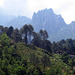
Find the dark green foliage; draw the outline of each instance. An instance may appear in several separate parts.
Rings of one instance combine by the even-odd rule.
[[[5,75],[5,71],[4,73],[0,68],[0,75]]]
[[[59,52],[61,54],[65,52],[68,54],[75,55],[75,40],[69,39],[65,40],[62,40],[56,43],[57,42],[53,42],[52,47],[51,45],[51,49],[55,52],[53,53],[58,53]]]
[[[38,57],[34,55],[36,54],[32,53],[31,52],[29,59],[30,57],[30,63],[34,65],[38,65],[39,61]]]
[[[27,45],[29,39],[29,43],[31,43],[31,36],[33,32],[33,30],[34,30],[32,26],[30,25],[25,24],[20,30],[20,34],[21,33],[24,40]],[[29,38],[28,39],[28,37],[29,37]]]
[[[7,35],[10,37],[11,37],[13,32],[13,28],[14,27],[10,26],[7,31]]]
[[[40,35],[39,34],[34,32],[33,35],[34,39],[33,37],[32,44],[34,45],[38,47],[39,47],[39,46],[41,39]]]
[[[0,55],[1,53],[0,58],[0,69],[1,67],[0,72],[2,75],[27,75],[25,74],[30,75],[30,74],[33,75],[43,75],[43,72],[41,70],[41,63],[43,67],[44,63],[45,64],[44,69],[47,65],[48,67],[49,62],[47,61],[50,61],[49,57],[46,55],[46,57],[45,56],[43,57],[44,54],[45,54],[47,53],[45,53],[40,49],[39,51],[39,48],[34,47],[36,46],[31,45],[27,45],[23,42],[17,42],[19,43],[14,42],[16,43],[11,43],[12,39],[9,38],[6,34],[2,34],[0,37]],[[40,61],[43,60],[44,58],[45,63],[43,62]],[[43,53],[41,56],[40,53],[42,53],[42,51]],[[46,58],[46,62],[45,59],[45,57]],[[33,66],[28,66],[31,65]],[[39,57],[40,56],[40,59]]]
[[[61,58],[62,59],[64,63],[68,63],[69,57],[69,55],[65,52],[64,52]]]
[[[31,44],[31,38],[33,34],[34,28],[33,29],[32,25],[27,26],[29,27],[29,44]]]
[[[10,44],[10,39],[6,34],[2,34],[4,35],[0,36],[0,42],[2,46],[9,46]]]
[[[46,66],[50,66],[51,64],[51,63],[48,57],[46,55],[42,57],[41,62],[43,63],[44,69]]]
[[[75,71],[74,69],[72,75],[75,75]]]
[[[40,34],[42,40],[47,40],[48,36],[48,34],[46,30],[42,31],[44,30],[40,30],[39,34]]]
[[[46,75],[62,75],[62,69],[61,71],[60,67],[55,67],[57,68],[52,68],[46,72]]]
[[[75,62],[74,58],[72,58],[68,61],[69,63],[68,64],[72,67],[72,71],[74,66],[75,66]]]
[[[20,34],[18,29],[15,29],[12,34],[12,39],[16,40],[15,41],[15,42],[19,42],[23,39],[22,38]]]
[[[11,44],[15,43],[16,42],[25,42],[27,46],[27,44],[32,44],[38,47],[45,49],[51,53],[52,53],[51,47],[51,43],[48,39],[47,41],[48,35],[48,34],[46,30],[42,31],[44,30],[40,30],[40,32],[39,33],[35,33],[34,31],[34,27],[33,29],[32,25],[29,25],[25,24],[20,30],[16,29],[14,31],[14,29],[11,25],[9,28],[7,27],[0,26],[1,34],[2,35],[4,33],[8,34],[6,35],[13,39],[12,41],[11,39]],[[3,35],[3,37],[4,37],[4,36]]]
[[[39,34],[34,32],[34,37],[32,41],[32,44],[38,47],[45,49],[51,53],[52,53],[51,47],[51,43],[48,39],[47,41],[48,35],[48,34],[46,30],[42,31],[44,30],[40,30]]]
[[[30,25],[25,25],[20,29],[21,30],[15,29],[15,31],[11,25],[9,28],[1,26],[0,27],[0,75],[68,75],[72,74],[74,75],[75,73],[74,69],[75,67],[75,60],[74,58],[70,58],[69,55],[70,54],[75,54],[75,40],[70,39],[64,40],[62,40],[56,43],[56,42],[51,43],[48,39],[48,34],[46,30],[40,30],[40,32],[38,33],[34,32],[34,30],[32,26]],[[57,54],[52,54],[52,53],[56,53]],[[63,55],[60,55],[61,54]]]
[[[13,70],[13,73],[19,75],[25,75],[26,73],[26,68],[19,66]]]
[[[27,75],[43,75],[43,74],[40,69],[39,69],[32,65],[28,66],[28,68],[26,72]]]
[[[0,35],[2,35],[3,31],[3,26],[0,25]]]

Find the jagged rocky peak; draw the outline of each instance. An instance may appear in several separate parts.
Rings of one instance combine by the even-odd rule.
[[[49,13],[49,14],[53,13],[54,15],[53,9],[51,8],[49,9],[40,10],[36,13],[37,12],[34,12],[33,17],[39,14],[43,14],[41,15],[45,14]]]
[[[53,12],[53,9],[50,8],[50,9],[39,10],[37,13],[34,12],[32,19],[33,22],[37,22],[40,21],[41,22],[42,21],[43,22],[43,21],[46,21],[46,18],[47,20],[50,20],[54,18],[54,12]],[[34,24],[34,23],[33,24]]]
[[[46,13],[51,12],[49,13],[54,13],[52,8],[48,9],[47,8],[43,10],[39,10],[38,13],[41,12],[45,12]]]
[[[54,13],[52,8],[48,9],[46,9],[38,11],[38,12],[33,14],[32,20],[32,24],[37,31],[39,31],[39,30],[44,28],[45,29],[49,31],[53,29],[54,30],[60,30],[57,28],[61,28],[61,27],[66,25],[65,21],[64,20],[61,15],[57,15]]]
[[[75,25],[75,21],[73,21],[69,24],[71,25]]]
[[[34,17],[36,14],[36,12],[34,12],[33,15]]]

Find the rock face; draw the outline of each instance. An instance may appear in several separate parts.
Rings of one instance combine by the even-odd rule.
[[[73,22],[67,25],[61,15],[58,15],[54,13],[52,9],[45,9],[40,11],[39,11],[36,13],[34,13],[32,18],[31,23],[35,29],[35,31],[40,31],[38,30],[43,29],[47,30],[47,31],[49,35],[49,40],[52,41],[59,41],[63,39],[69,39],[70,38],[75,39],[75,21],[71,21]]]
[[[48,38],[52,41],[59,41],[55,39],[58,39],[56,37],[59,31],[64,27],[66,27],[66,24],[64,20],[61,16],[62,15],[56,15],[53,11],[52,9],[43,9],[45,10],[38,11],[38,12],[33,14],[32,20],[31,23],[35,29],[35,31],[40,31],[38,30],[43,29],[47,30],[48,33],[50,38]]]
[[[37,31],[41,29],[45,29],[49,32],[55,32],[62,28],[62,27],[66,26],[66,22],[65,24],[63,17],[62,19],[61,15],[58,15],[54,14],[54,13],[52,9],[43,9],[45,10],[38,11],[38,12],[33,14],[32,20],[32,24],[34,27],[36,32]]]
[[[62,39],[66,39],[70,38],[75,39],[75,21],[74,21],[69,24],[62,28],[61,29],[57,34],[57,36],[60,41]],[[58,36],[59,34],[60,36],[61,37]],[[58,40],[57,39],[57,41],[58,41]]]

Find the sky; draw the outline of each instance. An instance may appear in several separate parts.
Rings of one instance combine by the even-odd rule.
[[[71,21],[75,21],[75,0],[0,0],[0,14],[13,15],[19,16],[17,15],[26,16],[32,18],[32,16],[34,12],[38,12],[40,10],[44,10],[42,9],[49,8],[47,9],[52,8],[54,12],[54,13],[59,14],[61,14],[67,24],[71,23]]]

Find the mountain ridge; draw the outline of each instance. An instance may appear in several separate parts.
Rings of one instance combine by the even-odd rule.
[[[75,26],[75,21],[73,21],[69,24],[66,24],[64,20],[61,15],[59,15],[55,14],[52,8],[49,9],[39,10],[36,14],[35,11],[32,17],[32,19],[29,18],[25,16],[19,16],[12,19],[8,22],[6,23],[7,22],[3,22],[7,24],[3,24],[5,25],[9,27],[9,26],[13,26],[15,28],[19,28],[20,29],[23,25],[27,24],[31,24],[34,28],[34,31],[38,32],[41,28],[43,30],[47,30],[47,31],[49,35],[49,40],[53,42],[54,41],[59,41],[63,39],[66,39],[71,38],[75,39],[75,35],[74,37],[75,31],[74,32]]]

